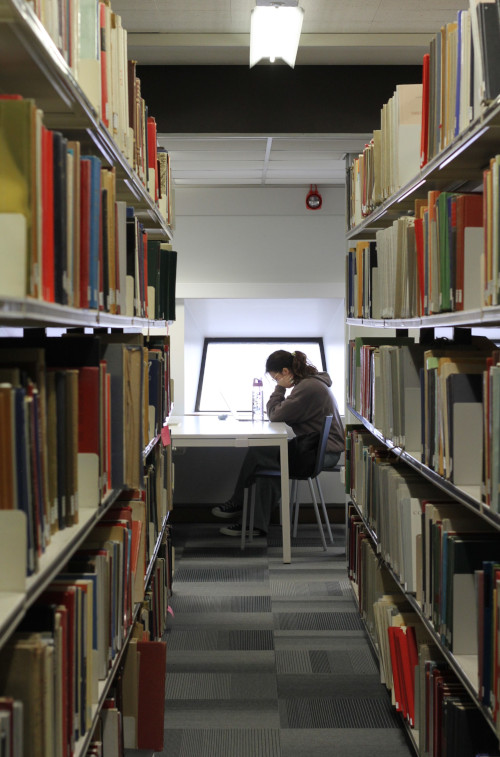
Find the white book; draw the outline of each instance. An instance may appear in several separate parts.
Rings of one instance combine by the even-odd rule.
[[[483,305],[483,289],[482,266],[477,263],[482,253],[484,244],[484,234],[483,227],[465,227],[464,232],[464,310],[472,310],[481,308]]]
[[[420,370],[423,365],[423,355],[424,347],[420,345],[401,345],[398,350],[399,368],[399,374],[400,382],[398,386],[401,397],[402,434],[400,443],[409,452],[421,454],[422,445],[421,438],[421,391]]]
[[[422,108],[422,84],[405,84],[397,86],[397,104],[398,108],[397,117],[397,175],[396,180],[397,188],[404,186],[420,172],[420,143]]]
[[[2,242],[0,246],[0,267],[2,274],[0,281],[0,296],[22,298],[27,295],[28,285],[27,267],[28,263],[27,238],[27,224],[25,214],[17,213],[0,213],[0,238]]]

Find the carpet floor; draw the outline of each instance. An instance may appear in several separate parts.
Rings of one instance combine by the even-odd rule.
[[[242,553],[238,539],[220,535],[218,524],[174,525],[175,571],[167,636],[167,669],[164,750],[155,757],[346,757],[410,757],[414,755],[384,687],[380,684],[378,669],[358,613],[346,571],[343,526],[334,526],[335,544],[323,552],[315,526],[302,526],[292,544],[292,564],[282,564],[279,528],[273,528],[267,539],[255,539]]]

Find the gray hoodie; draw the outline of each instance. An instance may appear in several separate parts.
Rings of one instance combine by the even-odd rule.
[[[333,418],[327,446],[327,452],[340,452],[344,450],[344,432],[337,404],[331,389],[332,382],[328,373],[322,372],[302,379],[295,385],[287,398],[285,398],[285,389],[277,384],[267,403],[267,413],[270,421],[284,422],[290,426],[296,436],[314,431],[321,432],[325,415],[333,414]]]

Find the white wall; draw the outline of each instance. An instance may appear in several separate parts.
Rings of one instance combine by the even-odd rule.
[[[344,295],[345,247],[344,188],[333,188],[322,191],[323,205],[319,211],[307,211],[304,200],[309,188],[244,188],[176,189],[176,207],[175,248],[178,252],[176,321],[170,328],[172,351],[172,373],[174,380],[174,413],[180,414],[194,410],[204,336],[320,336],[324,339],[327,367],[332,376],[334,393],[341,408],[344,404]],[[205,468],[202,457],[196,465],[203,488],[192,482],[193,502],[223,501],[227,494],[218,483],[218,476],[211,459],[209,472]],[[327,501],[342,501],[342,494],[335,476],[325,474],[323,485]],[[190,488],[176,476],[176,492],[181,492],[181,501],[188,501]]]
[[[305,206],[306,189],[285,188],[279,189],[254,187],[242,189],[176,189],[176,213],[175,246],[178,251],[177,294],[179,298],[214,298],[344,297],[344,190],[340,188],[324,189],[322,209],[310,212]]]

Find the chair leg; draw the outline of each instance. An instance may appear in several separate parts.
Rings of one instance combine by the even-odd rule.
[[[314,480],[315,480],[317,487],[323,513],[330,541],[333,546],[334,541],[328,516],[326,506],[323,495],[322,490],[319,479],[318,475]]]
[[[255,511],[255,507],[256,487],[254,483],[251,487],[250,505],[249,528],[249,541],[253,541],[254,521]]]
[[[313,501],[313,505],[320,533],[323,549],[325,552],[327,549],[327,547],[323,529],[323,523],[322,523],[315,494],[311,478],[308,478],[308,482],[311,494]]]
[[[298,496],[299,486],[299,481],[294,479],[292,486],[292,497],[291,499],[293,508],[293,537],[296,538],[297,536],[298,523],[300,503]]]
[[[245,549],[246,526],[247,520],[249,491],[248,486],[244,490],[243,502],[242,519],[242,528],[240,548],[243,550]]]

